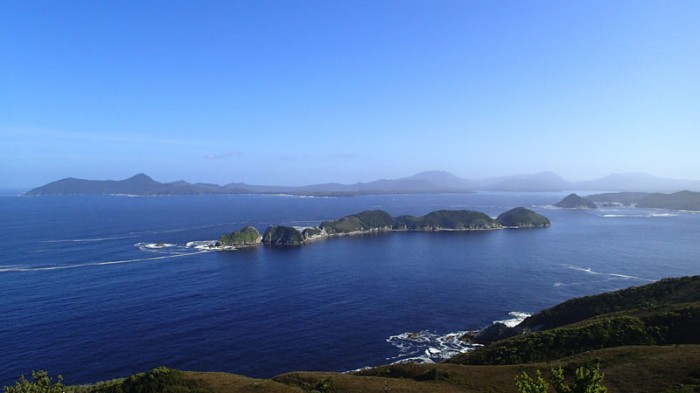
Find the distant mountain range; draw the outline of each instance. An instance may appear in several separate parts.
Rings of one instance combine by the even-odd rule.
[[[72,178],[62,179],[28,191],[26,195],[179,195],[206,194],[282,194],[305,195],[350,195],[404,193],[452,193],[480,191],[554,192],[571,190],[586,191],[612,191],[671,192],[685,190],[693,190],[700,191],[700,181],[657,178],[647,174],[613,174],[599,179],[580,182],[570,182],[551,172],[544,172],[474,180],[464,179],[444,171],[427,171],[408,177],[396,179],[383,179],[365,183],[345,184],[331,183],[301,186],[278,186],[252,185],[244,183],[231,183],[221,186],[217,184],[178,182],[159,183],[143,173],[124,180],[88,180]]]

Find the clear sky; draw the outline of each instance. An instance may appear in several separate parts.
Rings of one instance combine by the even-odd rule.
[[[65,177],[122,179],[143,171],[160,181],[175,181],[300,185],[333,181],[349,183],[407,176],[424,170],[443,169],[468,179],[551,170],[570,180],[592,179],[614,172],[644,172],[663,177],[700,179],[700,1],[453,1],[377,0],[183,1],[3,0],[0,4],[0,188],[36,186]]]

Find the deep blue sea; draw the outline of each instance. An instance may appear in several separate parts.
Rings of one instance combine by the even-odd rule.
[[[290,370],[350,370],[402,360],[435,361],[463,348],[450,333],[481,328],[497,320],[508,320],[521,313],[532,313],[573,297],[647,283],[664,277],[700,274],[700,214],[628,208],[571,211],[549,207],[565,195],[554,193],[479,193],[471,194],[366,196],[338,198],[308,198],[284,196],[207,196],[151,197],[99,196],[63,197],[0,196],[0,385],[12,384],[19,376],[41,368],[64,376],[66,384],[82,383],[124,376],[162,365],[188,370],[224,371],[267,378]],[[200,252],[184,246],[188,241],[216,239],[221,234],[251,224],[262,232],[269,224],[308,225],[369,209],[383,209],[394,215],[406,214],[421,215],[437,209],[466,209],[483,211],[493,216],[516,206],[526,206],[549,217],[553,225],[547,229],[449,233],[402,233],[332,239],[290,249],[259,248],[226,252]],[[165,249],[143,249],[138,243],[174,243]]]

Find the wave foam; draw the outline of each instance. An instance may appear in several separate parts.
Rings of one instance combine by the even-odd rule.
[[[531,314],[523,312],[519,312],[513,311],[515,312],[509,312],[509,315],[513,318],[502,320],[498,320],[493,322],[494,324],[497,323],[501,323],[509,327],[514,327],[521,323],[523,320],[530,316],[531,316]]]
[[[615,278],[629,280],[633,280],[649,282],[653,282],[654,280],[618,273],[603,273],[595,271],[590,268],[586,268],[580,267],[573,265],[568,264],[564,264],[560,266],[562,266],[565,268],[577,271],[584,272],[589,274],[594,275],[606,276],[614,279]],[[556,286],[566,285],[561,283],[555,283],[555,287]],[[572,284],[566,284],[567,285],[574,285]],[[575,284],[579,283],[574,283]],[[562,284],[558,285],[557,284]]]
[[[397,335],[390,336],[386,341],[395,347],[399,350],[399,355],[392,357],[386,359],[395,363],[412,362],[419,363],[432,363],[450,358],[458,354],[472,350],[481,345],[464,342],[461,338],[468,331],[463,331],[445,334],[439,334],[425,330],[418,332],[407,332]]]
[[[34,272],[43,271],[62,270],[89,267],[103,266],[152,261],[170,259],[195,255],[202,252],[190,252],[192,253],[173,254],[155,257],[145,258],[140,258],[120,260],[110,261],[104,261],[80,264],[57,265],[53,266],[19,266],[15,265],[7,266],[0,266],[0,273],[13,273]]]

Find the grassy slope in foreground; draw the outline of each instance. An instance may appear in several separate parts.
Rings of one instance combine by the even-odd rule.
[[[700,345],[681,345],[677,346],[628,346],[594,351],[551,362],[503,366],[473,366],[442,363],[438,364],[400,364],[383,366],[352,374],[328,372],[296,372],[283,374],[268,380],[250,378],[238,375],[216,372],[184,372],[168,370],[172,375],[163,374],[163,367],[131,378],[130,384],[121,380],[95,385],[68,388],[65,392],[87,393],[175,392],[182,393],[233,393],[256,392],[281,393],[341,393],[360,392],[375,393],[398,392],[412,393],[425,392],[447,393],[458,392],[515,392],[514,376],[523,371],[533,374],[536,369],[543,370],[546,376],[551,368],[560,366],[569,371],[581,366],[592,366],[599,364],[605,375],[604,383],[611,393],[626,392],[660,392],[671,393],[699,391],[700,387]]]

